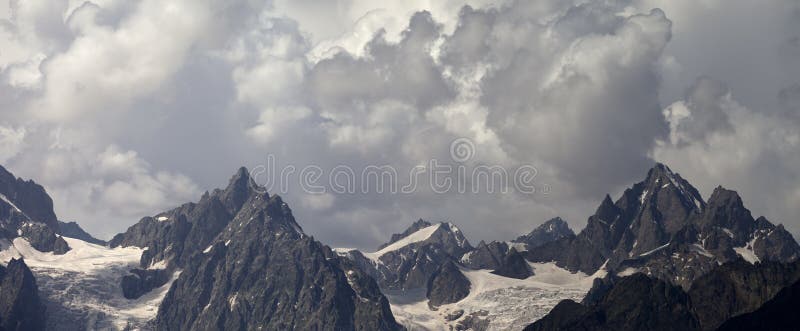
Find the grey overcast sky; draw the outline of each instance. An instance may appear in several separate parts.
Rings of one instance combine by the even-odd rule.
[[[800,2],[794,0],[542,1],[395,1],[341,0],[212,1],[202,0],[0,0],[0,163],[19,176],[34,179],[48,188],[61,220],[74,220],[99,237],[108,238],[144,217],[200,197],[203,191],[223,186],[239,166],[262,167],[272,154],[278,167],[315,165],[327,171],[341,164],[361,169],[368,165],[391,165],[403,173],[432,159],[448,160],[451,142],[462,137],[474,143],[469,165],[534,166],[536,184],[548,188],[536,194],[463,194],[419,189],[413,194],[309,194],[292,181],[283,195],[306,232],[331,245],[371,249],[418,218],[456,222],[472,241],[514,238],[549,218],[561,215],[578,231],[606,193],[616,197],[657,161],[666,163],[698,187],[706,198],[717,184],[739,191],[749,209],[800,235]]]

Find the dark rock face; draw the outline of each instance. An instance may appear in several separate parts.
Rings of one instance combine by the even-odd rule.
[[[556,217],[542,224],[529,233],[514,240],[513,242],[526,244],[528,249],[538,247],[550,242],[565,238],[574,237],[575,235],[573,231],[569,228],[568,224],[559,217]]]
[[[139,297],[155,288],[162,286],[170,279],[170,275],[165,269],[151,269],[147,270],[137,269],[133,269],[130,274],[122,277],[121,284],[124,297],[128,299],[134,299]]]
[[[147,247],[140,264],[143,269],[156,262],[167,261],[170,266],[181,267],[191,255],[206,248],[217,235],[222,231],[241,209],[246,200],[247,196],[254,194],[259,189],[249,176],[246,169],[242,168],[231,179],[226,189],[204,194],[198,203],[188,203],[169,211],[159,214],[154,217],[146,217],[123,233],[116,236],[109,242],[110,247],[127,246]]]
[[[786,264],[774,262],[765,262],[757,265],[753,265],[742,260],[738,260],[723,265],[695,281],[688,293],[693,304],[693,309],[698,320],[704,330],[714,330],[726,320],[734,316],[753,311],[772,298],[782,289],[800,280],[800,262]]]
[[[797,307],[800,307],[800,281],[781,290],[774,298],[767,302],[754,312],[743,314],[728,320],[717,329],[723,331],[746,330],[797,330],[800,323],[800,314],[797,314]]]
[[[69,251],[71,249],[70,248],[67,242],[61,236],[57,236],[57,237],[53,245],[53,251],[55,255],[62,255]]]
[[[471,284],[467,278],[463,275],[455,264],[451,261],[447,261],[433,274],[428,283],[426,296],[429,300],[429,305],[434,306],[457,302],[466,297],[469,293]]]
[[[85,231],[75,222],[65,222],[59,221],[59,233],[63,236],[71,238],[79,239],[93,244],[104,246],[107,244],[105,241],[95,238],[91,235]]]
[[[753,235],[748,237],[752,242],[751,248],[758,258],[765,261],[794,261],[800,258],[800,247],[790,233],[784,228],[782,224],[775,226],[762,216],[756,220],[756,227],[754,230]]]
[[[56,230],[58,225],[56,216],[53,210],[53,202],[43,187],[30,180],[26,181],[20,178],[14,176],[0,165],[0,194],[2,194],[33,221],[42,223],[55,230]]]
[[[501,266],[492,273],[502,276],[519,279],[524,279],[533,275],[533,272],[524,257],[513,248],[512,247],[506,256]]]
[[[525,330],[699,330],[699,324],[691,312],[689,296],[678,287],[673,286],[666,282],[648,277],[642,274],[637,274],[620,279],[596,304],[586,306],[567,300],[561,302],[547,316],[525,328]]]
[[[486,269],[495,270],[501,267],[505,258],[509,251],[509,247],[507,243],[503,242],[493,241],[487,244],[482,240],[475,249],[464,254],[460,260],[461,263],[470,268],[475,269]]]
[[[166,266],[166,273],[170,274],[175,270],[183,267],[189,258],[207,248],[211,243],[242,209],[248,198],[264,188],[258,187],[250,177],[246,169],[240,168],[230,180],[228,186],[223,190],[218,189],[211,193],[206,192],[197,203],[187,203],[179,207],[152,217],[145,217],[125,232],[117,235],[109,242],[109,247],[128,246],[147,247],[140,260],[140,269],[133,270],[131,275],[126,275],[121,286],[131,290],[126,297],[137,298],[151,289],[164,285],[170,277],[156,277],[149,281],[140,281],[137,275],[145,273],[147,269],[156,263],[163,262]]]
[[[0,329],[7,330],[31,331],[44,330],[44,307],[40,301],[35,278],[23,260],[11,259],[6,268],[0,265]]]
[[[649,252],[669,242],[671,235],[678,232],[689,223],[689,217],[700,212],[705,205],[697,190],[663,164],[658,164],[647,173],[645,180],[626,190],[615,204],[607,195],[594,215],[589,218],[586,228],[574,238],[562,239],[552,245],[545,245],[538,249],[533,249],[527,256],[534,260],[556,260],[558,264],[572,271],[582,271],[591,274],[598,270],[607,260],[610,268],[620,261]]]
[[[405,232],[403,237],[393,236],[394,243],[387,245],[381,245],[382,249],[375,253],[368,254],[373,258],[368,258],[357,250],[342,254],[352,260],[375,278],[383,289],[402,290],[425,288],[432,275],[447,261],[457,262],[461,256],[473,249],[461,231],[454,225],[450,223],[440,223],[423,226],[430,223],[423,221],[417,221]],[[397,242],[410,236],[418,236],[423,232],[429,234],[428,236],[395,248]]]
[[[604,279],[597,279],[581,304],[567,301],[559,304],[545,317],[531,325],[528,329],[535,330],[584,329],[590,330],[645,329],[714,330],[731,317],[753,312],[770,300],[781,290],[800,280],[800,262],[789,263],[765,262],[754,265],[740,259],[724,264],[697,279],[688,292],[660,280],[639,273],[622,278],[611,275]],[[612,318],[609,311],[627,312],[628,317],[621,313]],[[651,319],[662,322],[651,324],[644,319]],[[652,304],[658,307],[647,307]]]
[[[56,254],[64,254],[69,250],[69,246],[64,239],[57,235],[55,231],[41,223],[23,223],[17,233],[29,241],[32,247],[42,252],[53,252]]]
[[[602,323],[603,315],[599,316],[592,312],[589,307],[571,300],[561,300],[547,315],[524,329],[525,331],[542,330],[564,330],[571,327],[577,330],[579,325],[587,326],[591,323],[598,325],[597,330],[602,328],[598,327]],[[585,328],[588,330],[594,330],[591,328]]]
[[[56,243],[58,239],[57,234],[59,230],[57,219],[53,210],[53,203],[43,187],[30,180],[26,181],[13,175],[0,165],[0,237],[11,239],[21,236],[27,239],[33,247],[42,252],[52,252],[58,247],[57,254],[66,252],[69,248],[64,241]]]
[[[226,223],[206,244],[210,247],[188,250],[189,243],[184,243],[183,256],[166,254],[183,261],[183,270],[168,292],[160,307],[154,326],[160,330],[253,330],[257,329],[338,330],[395,330],[401,328],[393,318],[386,299],[379,290],[376,282],[350,261],[339,257],[327,247],[305,235],[295,221],[290,209],[278,196],[270,196],[258,190],[243,191],[230,188],[205,198],[212,211],[217,211],[221,214],[209,216],[209,220],[223,220],[228,210],[238,208],[234,218]],[[143,236],[136,236],[137,230],[119,242],[140,240]],[[231,185],[235,187],[242,182],[235,177]],[[180,217],[181,213],[172,213],[169,217]],[[191,226],[185,233],[191,233],[196,226]],[[191,224],[189,217],[185,217],[186,223]],[[187,214],[195,216],[190,209]],[[165,235],[170,232],[160,229]],[[204,238],[198,234],[197,240]]]
[[[782,226],[775,226],[764,218],[754,219],[744,205],[736,192],[718,187],[710,197],[708,203],[704,202],[696,189],[678,174],[674,173],[665,165],[657,164],[648,174],[644,181],[635,184],[624,192],[621,198],[614,203],[607,195],[593,216],[589,218],[586,228],[574,237],[566,237],[531,249],[523,255],[529,260],[536,262],[555,261],[558,265],[573,271],[582,271],[589,274],[596,272],[603,264],[609,272],[621,272],[629,269],[657,277],[687,289],[695,279],[712,270],[719,264],[737,259],[739,255],[762,261],[792,262],[800,257],[800,246]]]

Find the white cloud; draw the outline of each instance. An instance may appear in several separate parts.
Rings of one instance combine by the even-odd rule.
[[[330,208],[334,204],[335,200],[335,196],[331,194],[325,193],[320,194],[306,194],[301,202],[303,207],[312,209],[313,210],[322,210]]]
[[[26,134],[26,131],[24,127],[15,128],[2,126],[0,124],[0,163],[5,163],[12,159],[22,151],[24,147],[24,142]]]
[[[301,106],[296,108],[276,108],[266,109],[261,112],[255,125],[247,129],[246,134],[255,141],[261,144],[268,144],[274,141],[277,136],[283,134],[291,134],[291,127],[296,124],[295,122],[303,119],[309,116],[312,112],[307,108]]]
[[[73,12],[69,23],[76,36],[66,51],[52,57],[45,65],[46,74],[43,98],[33,103],[29,111],[46,120],[63,121],[77,120],[100,113],[125,112],[137,98],[152,93],[160,88],[170,76],[178,70],[191,46],[206,32],[212,14],[207,5],[200,1],[175,1],[168,3],[148,0],[140,2],[134,12],[121,21],[118,27],[104,25],[99,22],[100,7],[85,4]]]
[[[135,151],[125,150],[111,144],[103,150],[97,153],[74,149],[51,149],[43,165],[42,172],[52,174],[45,178],[46,187],[54,200],[57,213],[78,219],[104,237],[109,237],[115,233],[124,230],[125,224],[118,222],[119,218],[130,221],[176,206],[199,196],[200,190],[192,180],[182,174],[153,170],[149,163],[140,158]]]
[[[120,230],[139,218],[195,198],[197,191],[219,187],[237,166],[263,163],[265,154],[275,154],[282,163],[315,164],[328,170],[337,165],[389,164],[403,170],[433,158],[448,160],[450,141],[465,136],[477,146],[472,162],[512,166],[527,162],[538,168],[537,182],[552,185],[550,195],[536,197],[438,194],[425,189],[412,196],[332,195],[309,198],[295,191],[285,195],[306,230],[329,243],[372,246],[418,217],[453,220],[479,239],[508,239],[553,216],[562,215],[579,229],[605,192],[613,193],[641,177],[654,158],[668,162],[707,190],[721,183],[741,190],[757,211],[783,219],[794,212],[800,192],[786,184],[796,178],[797,121],[798,27],[796,0],[775,0],[757,4],[743,0],[586,2],[582,1],[408,1],[382,2],[355,0],[258,2],[74,0],[55,3],[48,1],[0,2],[0,66],[0,108],[4,114],[0,132],[0,163],[46,185],[55,198],[59,215],[79,221],[104,236]],[[703,74],[719,80],[697,80]],[[743,27],[743,20],[760,23]]]
[[[785,224],[790,231],[797,233],[800,229],[796,219],[798,212],[796,179],[800,178],[800,169],[793,165],[800,164],[800,129],[793,122],[772,114],[759,113],[739,104],[730,93],[716,100],[715,104],[699,107],[686,100],[676,102],[671,108],[677,104],[687,109],[690,115],[682,120],[704,127],[676,125],[671,127],[671,136],[693,138],[660,142],[653,152],[654,158],[666,162],[695,184],[708,196],[713,188],[719,185],[736,190],[741,194],[747,207],[757,216],[764,215],[774,222]],[[709,118],[707,113],[720,111],[725,115],[730,127],[724,130],[715,129],[715,123],[693,118]],[[696,84],[688,94],[690,98],[703,88],[703,84]],[[693,133],[702,129],[706,134],[698,136]]]

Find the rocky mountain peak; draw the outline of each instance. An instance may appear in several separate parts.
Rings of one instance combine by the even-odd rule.
[[[645,180],[634,185],[633,189],[639,195],[638,198],[643,205],[656,199],[655,203],[663,203],[663,201],[658,201],[660,195],[667,195],[677,199],[684,204],[686,208],[698,211],[703,209],[705,204],[698,190],[692,186],[689,182],[682,178],[679,173],[674,173],[669,167],[661,163],[657,163],[654,167],[649,170]]]
[[[570,237],[575,235],[566,222],[559,217],[555,217],[538,226],[528,234],[519,237],[511,242],[526,244],[527,248],[537,247],[549,242],[557,240],[561,238]]]
[[[741,198],[737,192],[718,186],[713,192],[709,200],[703,217],[698,218],[696,222],[701,229],[712,227],[716,227],[725,228],[740,234],[748,234],[757,225],[749,210],[745,207]]]
[[[258,186],[251,177],[249,171],[244,167],[240,167],[237,171],[231,178],[227,187],[223,191],[216,192],[222,202],[229,210],[234,211],[240,209],[249,196],[260,191],[261,193],[266,194],[266,190]]]
[[[377,248],[380,250],[410,235],[411,234],[416,232],[424,228],[427,228],[433,224],[420,218],[416,221],[411,224],[408,228],[401,233],[392,234],[391,238],[388,242],[381,245]]]
[[[610,196],[607,193],[605,197],[601,203],[596,210],[594,215],[600,218],[598,219],[611,221],[615,217],[621,214],[620,208],[612,201]]]
[[[32,221],[45,224],[50,227],[55,231],[58,228],[57,219],[53,209],[53,202],[42,186],[30,180],[25,180],[16,177],[0,165],[0,193],[4,198],[5,202],[11,204],[16,209]]]
[[[43,187],[30,180],[24,180],[13,175],[0,165],[0,237],[11,239],[17,237],[23,237],[30,242],[33,247],[42,252],[53,252],[57,254],[62,254],[69,250],[67,243],[60,237],[56,235],[60,230],[56,216],[53,209],[53,202]]]
[[[439,227],[432,237],[436,239],[438,232],[443,236],[439,238],[439,242],[447,246],[452,246],[452,251],[455,256],[460,256],[463,252],[471,250],[473,248],[468,241],[463,233],[455,224],[448,222],[441,222]],[[459,253],[460,250],[464,250]]]
[[[395,330],[400,328],[392,316],[387,300],[379,291],[375,281],[353,264],[336,256],[328,247],[303,234],[288,205],[277,195],[256,192],[249,195],[241,208],[205,249],[200,249],[189,259],[161,305],[155,323],[157,329],[173,330],[188,329],[254,329],[258,326],[266,329],[339,330]]]
[[[712,193],[708,201],[709,207],[717,208],[740,209],[744,209],[744,205],[742,200],[737,191],[727,189],[721,186],[717,186]]]
[[[431,223],[420,218],[411,225],[407,230],[415,229],[413,231],[432,225]]]
[[[549,233],[558,232],[558,230],[569,230],[571,233],[571,229],[569,229],[568,224],[563,219],[559,217],[555,217],[547,221],[540,226],[544,231]]]
[[[244,204],[233,220],[230,223],[227,230],[222,232],[216,241],[224,241],[238,236],[237,232],[264,232],[268,231],[273,234],[285,234],[292,238],[300,238],[305,236],[304,232],[295,219],[289,206],[282,199],[279,195],[268,196],[267,194],[253,194]]]
[[[793,261],[800,256],[800,248],[788,232],[777,227],[765,219],[754,220],[736,192],[718,187],[706,203],[695,188],[666,165],[656,164],[648,173],[646,178],[626,190],[620,199],[613,203],[607,194],[594,215],[590,217],[585,228],[573,239],[565,238],[525,253],[528,259],[539,262],[554,261],[568,269],[593,273],[605,263],[607,270],[632,268],[636,270],[647,270],[650,275],[686,286],[694,279],[717,265],[741,256],[752,262],[769,260]]]

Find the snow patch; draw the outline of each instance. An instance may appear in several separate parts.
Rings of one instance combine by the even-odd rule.
[[[661,246],[647,252],[643,253],[639,255],[640,257],[643,256],[647,256],[653,253],[663,249],[669,246],[670,243],[668,243]]]
[[[471,261],[471,257],[472,255],[475,251],[471,251],[464,253],[460,259],[460,262],[464,263],[468,263]]]
[[[644,190],[639,198],[640,204],[644,204],[645,199],[646,200],[648,192],[648,190]]]
[[[237,302],[238,292],[231,296],[228,301],[229,305],[229,309],[232,313]]]
[[[589,276],[583,273],[573,273],[559,267],[553,263],[528,263],[534,271],[534,275],[524,280],[509,278],[493,274],[487,270],[478,270],[460,269],[471,283],[470,294],[460,302],[440,306],[435,312],[428,307],[424,289],[401,292],[385,291],[394,315],[397,321],[411,330],[449,330],[471,313],[486,311],[490,330],[518,330],[547,314],[557,303],[564,299],[581,300],[591,287],[594,279],[605,275],[605,271],[601,270],[594,275]],[[463,316],[457,320],[448,322],[445,318],[446,315],[457,310],[464,310]]]
[[[758,237],[755,237],[743,247],[739,247],[733,248],[735,252],[748,262],[755,265],[756,262],[760,262],[760,260],[756,254],[754,253],[753,246]]]
[[[706,257],[711,258],[715,258],[715,256],[706,250],[702,245],[698,244],[693,244],[693,246],[698,253]]]
[[[734,235],[731,230],[726,228],[722,228],[722,231],[726,233],[730,238],[734,238]]]
[[[158,218],[157,216],[157,221],[161,222],[168,221],[169,219],[169,217],[165,216],[159,216]]]
[[[8,204],[16,211],[19,213],[24,215],[24,213],[12,202],[3,194],[0,194],[0,200],[2,200]]]
[[[167,265],[167,261],[166,260],[162,260],[151,264],[148,268],[148,269],[152,270],[156,269],[160,269],[162,270],[166,269]]]
[[[632,275],[636,273],[640,272],[640,270],[636,268],[629,267],[617,273],[617,276],[622,277],[624,277]]]
[[[430,238],[434,232],[440,228],[441,224],[436,224],[424,228],[417,231],[403,238],[380,250],[376,252],[370,253],[363,253],[363,255],[371,259],[376,261],[383,255],[389,252],[395,251],[402,248],[412,244],[419,242],[424,241]]]
[[[123,330],[129,322],[136,328],[143,326],[155,317],[160,304],[179,272],[173,273],[171,281],[137,299],[129,300],[123,297],[119,284],[120,277],[129,273],[130,269],[138,267],[143,249],[135,247],[121,247],[113,248],[92,244],[78,239],[62,237],[72,249],[63,255],[56,255],[51,252],[41,252],[33,248],[25,238],[15,238],[12,243],[7,240],[0,240],[0,260],[5,264],[12,258],[23,258],[34,274],[43,300],[48,308],[48,325],[51,329],[55,326],[110,330]],[[85,316],[92,324],[69,326],[63,321],[73,321],[75,315]]]

